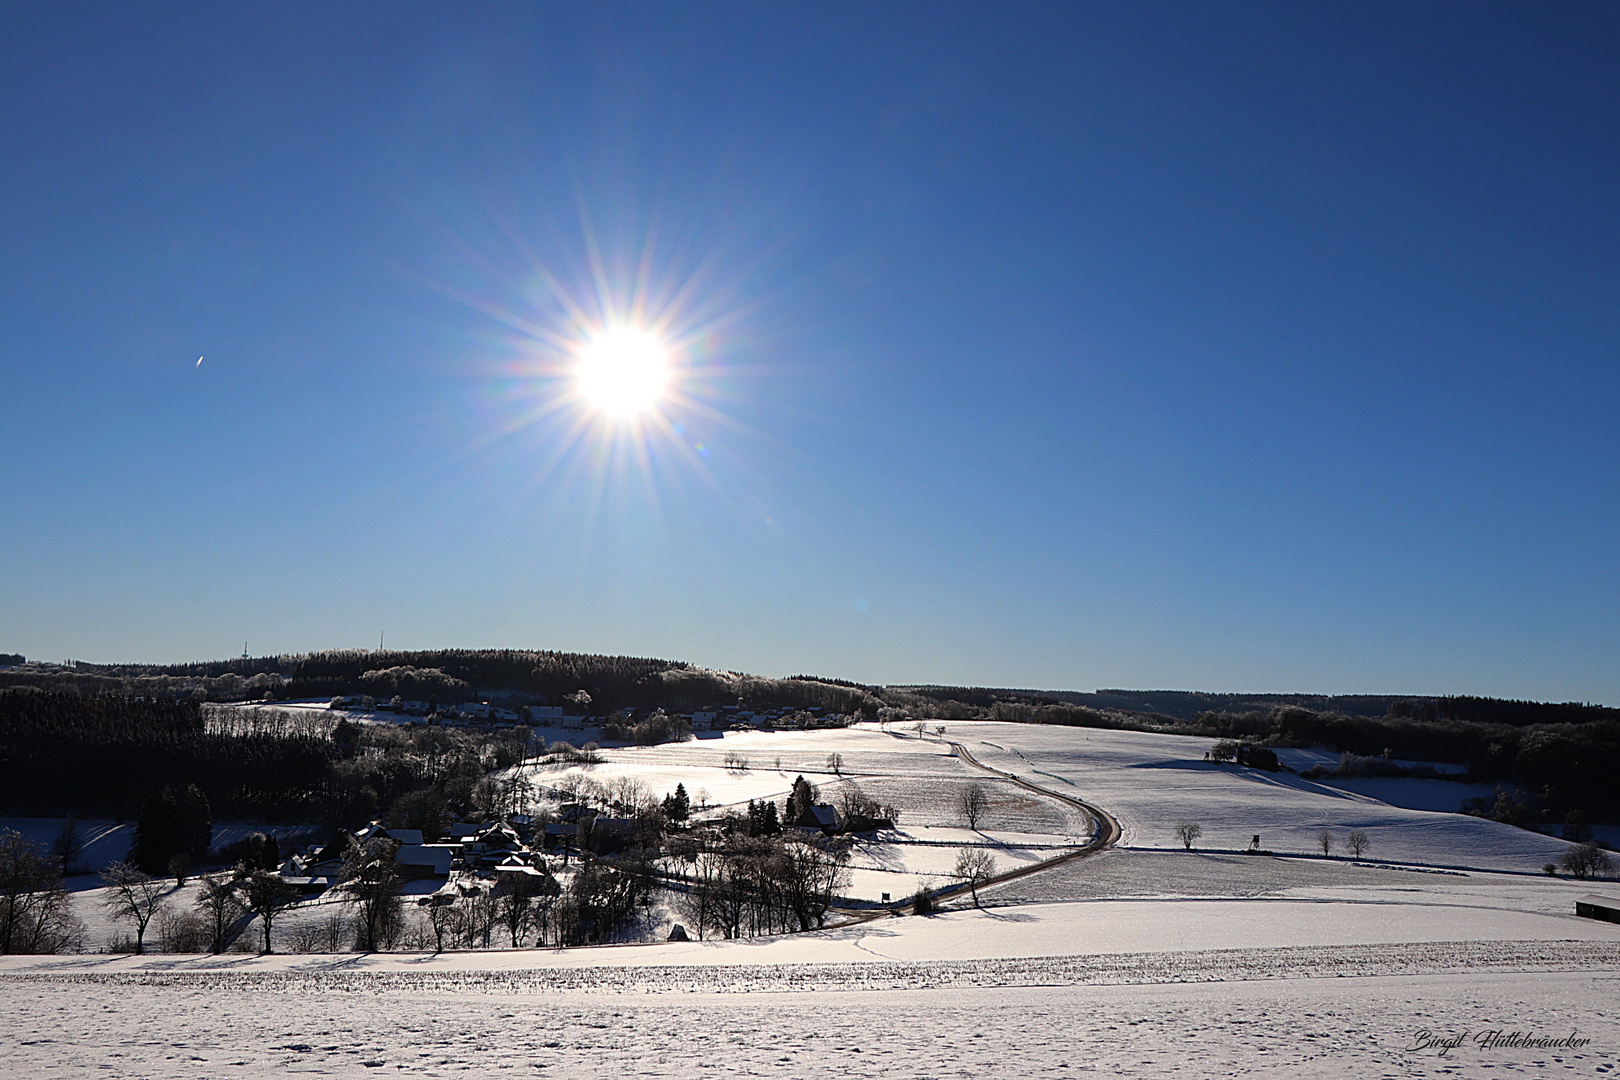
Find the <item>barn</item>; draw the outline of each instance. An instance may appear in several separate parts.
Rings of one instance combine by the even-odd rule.
[[[1595,894],[1588,894],[1576,900],[1576,916],[1592,918],[1616,923],[1620,923],[1620,900]]]

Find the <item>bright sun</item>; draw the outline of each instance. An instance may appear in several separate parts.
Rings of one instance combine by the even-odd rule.
[[[629,419],[649,411],[657,402],[669,378],[670,358],[668,349],[648,332],[627,328],[605,330],[591,339],[579,350],[575,376],[578,388],[584,399],[601,412],[620,418]]]

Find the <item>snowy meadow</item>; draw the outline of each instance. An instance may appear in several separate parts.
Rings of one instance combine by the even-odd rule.
[[[836,732],[738,732],[672,745],[604,750],[595,764],[532,761],[515,769],[543,792],[631,777],[656,797],[683,785],[703,817],[784,794],[802,774],[829,800],[851,784],[901,809],[897,825],[856,839],[847,886],[827,930],[739,939],[473,952],[9,957],[0,961],[4,1075],[372,1075],[383,1069],[435,1076],[494,1069],[572,1075],[962,1076],[979,1075],[1291,1076],[1608,1074],[1620,1055],[1620,925],[1575,916],[1576,897],[1616,887],[1546,875],[1564,841],[1437,809],[1436,779],[1398,805],[1359,790],[1205,760],[1208,738],[960,721],[924,730],[870,724]],[[991,852],[997,873],[1029,871],[949,898],[939,913],[918,917],[878,901],[951,884],[956,856],[964,847]],[[975,825],[961,820],[960,788],[982,783],[988,804]],[[333,912],[330,902],[283,914],[278,935]],[[1118,842],[1081,858],[1071,854],[1104,836],[1117,821]],[[96,889],[74,894],[86,921],[95,919]],[[1369,843],[1358,859],[1343,844],[1358,829]],[[1177,826],[1200,825],[1190,850]]]

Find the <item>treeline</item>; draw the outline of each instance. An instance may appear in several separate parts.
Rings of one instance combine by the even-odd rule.
[[[325,699],[341,695],[401,696],[453,705],[489,693],[510,695],[536,704],[561,705],[585,693],[595,714],[631,709],[689,710],[709,705],[739,704],[756,708],[822,708],[831,712],[873,714],[882,702],[877,691],[851,683],[808,678],[772,679],[704,670],[685,663],[657,659],[523,650],[340,651],[176,665],[97,665],[80,662],[71,667],[35,664],[0,671],[0,688],[26,686],[52,691],[174,698],[208,702],[275,701]]]
[[[1555,704],[1468,697],[1392,699],[1387,715],[1369,716],[1288,705],[1261,709],[1204,711],[1182,720],[1159,714],[1092,708],[1026,692],[942,687],[915,687],[903,692],[885,690],[885,701],[917,719],[978,719],[1203,735],[1217,739],[1295,747],[1323,746],[1369,758],[1398,758],[1465,765],[1470,782],[1515,785],[1531,793],[1531,805],[1515,802],[1510,819],[1516,824],[1553,825],[1577,811],[1593,820],[1620,821],[1620,786],[1612,782],[1620,767],[1620,710],[1585,704]]]
[[[0,689],[29,688],[86,695],[108,694],[138,697],[180,698],[205,702],[237,702],[247,700],[284,700],[292,697],[285,676],[269,672],[256,672],[246,677],[233,671],[210,675],[177,675],[119,669],[98,669],[82,664],[72,667],[36,664],[20,668],[0,669]]]
[[[666,700],[666,708],[691,708],[715,704],[737,704],[751,708],[790,708],[804,710],[819,708],[835,713],[875,715],[884,702],[882,692],[849,683],[829,681],[802,676],[779,679],[687,668],[664,671],[659,678]]]
[[[1392,703],[1388,716],[1426,721],[1454,720],[1473,723],[1518,726],[1557,724],[1582,724],[1594,721],[1620,721],[1620,710],[1583,703],[1548,703],[1463,696],[1405,699]]]
[[[1525,788],[1536,798],[1543,825],[1560,821],[1576,810],[1596,820],[1620,819],[1620,791],[1613,779],[1620,769],[1620,711],[1582,706],[1581,714],[1599,714],[1581,723],[1478,721],[1442,715],[1434,719],[1394,715],[1377,718],[1318,713],[1299,708],[1282,708],[1261,712],[1200,714],[1180,729],[1189,733],[1294,746],[1328,745],[1341,753],[1465,764],[1470,782],[1509,783]],[[1528,703],[1467,700],[1475,715],[1521,717],[1535,712],[1517,708]],[[1561,708],[1549,705],[1553,715]]]
[[[423,806],[462,811],[473,807],[474,790],[489,770],[520,761],[524,746],[511,737],[460,730],[337,723],[272,709],[211,710],[195,701],[0,689],[0,810],[14,815],[135,817],[154,792],[196,786],[216,816],[344,824],[389,812],[399,815]]]
[[[849,845],[808,836],[736,836],[728,837],[721,845],[693,852],[678,872],[685,890],[677,904],[701,936],[715,935],[731,938],[809,931],[823,926],[832,903],[849,882]]]
[[[150,793],[168,786],[198,785],[218,813],[277,817],[298,812],[319,788],[339,754],[330,738],[232,733],[209,729],[200,703],[171,699],[11,689],[0,691],[0,802],[8,812],[47,816],[105,814],[117,818],[134,817]]]

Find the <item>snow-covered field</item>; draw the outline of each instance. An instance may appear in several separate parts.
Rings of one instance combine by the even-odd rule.
[[[1284,854],[1318,852],[1317,837],[1326,828],[1341,846],[1349,830],[1363,829],[1372,837],[1372,859],[1440,866],[1537,872],[1568,849],[1564,841],[1464,815],[1406,809],[1373,797],[1287,773],[1272,773],[1203,761],[1203,754],[1214,740],[1186,736],[958,721],[948,725],[947,738],[967,744],[981,762],[1098,804],[1117,816],[1124,830],[1123,846],[1169,848],[1181,846],[1174,829],[1181,820],[1201,823],[1200,848],[1241,851],[1259,834],[1262,848]]]
[[[832,798],[845,779],[902,808],[902,826],[857,848],[853,894],[909,892],[917,877],[946,876],[961,844],[989,845],[1003,870],[1061,853],[1090,834],[1076,808],[976,771],[947,745],[958,740],[983,764],[1106,808],[1123,824],[1122,847],[983,889],[981,911],[964,898],[936,917],[881,917],[799,936],[742,940],[450,954],[0,957],[0,1076],[374,1075],[377,1068],[434,1076],[495,1069],[555,1075],[975,1076],[1609,1076],[1620,1058],[1620,926],[1574,917],[1574,898],[1592,891],[1620,895],[1615,882],[1572,882],[1539,873],[1566,845],[1484,820],[1391,805],[1367,793],[1202,761],[1209,739],[956,721],[942,738],[869,727],[841,732],[735,733],[673,747],[614,750],[578,776],[636,776],[657,796],[680,782],[719,805],[781,795],[801,771]],[[992,793],[992,811],[976,831],[955,820],[951,795],[969,778],[983,778]],[[1341,838],[1356,827],[1373,837],[1367,859],[1344,858]],[[1197,852],[1182,851],[1172,831],[1184,819],[1204,826]],[[1579,1045],[1480,1042],[1492,1030]],[[1341,843],[1324,859],[1315,838],[1325,828]],[[1271,855],[1238,855],[1256,832]],[[749,757],[747,772],[724,768],[726,753]],[[825,760],[842,754],[841,777]]]
[[[1612,1074],[1620,1049],[1620,950],[1612,945],[1533,943],[1367,949],[1262,950],[970,963],[575,969],[551,973],[466,972],[443,975],[417,969],[361,974],[328,959],[325,972],[205,975],[141,974],[0,978],[0,1076],[375,1076],[374,1070],[432,1076],[509,1072],[557,1076],[996,1077],[1130,1076],[1134,1077],[1599,1076]],[[1559,1048],[1481,1043],[1490,1031],[1572,1043]]]

